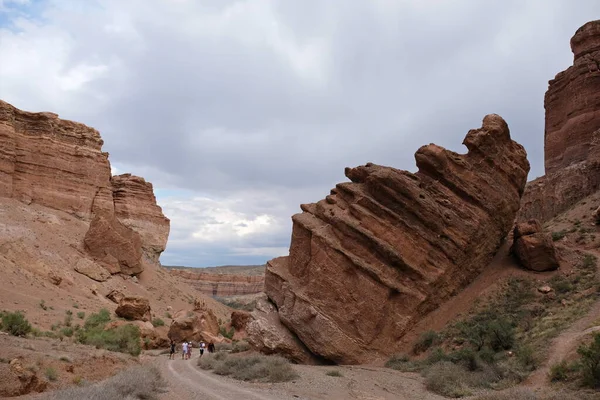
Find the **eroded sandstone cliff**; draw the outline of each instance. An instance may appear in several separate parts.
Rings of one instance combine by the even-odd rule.
[[[315,204],[302,205],[303,213],[294,215],[290,255],[272,260],[267,264],[265,291],[277,307],[279,319],[316,355],[338,363],[356,363],[395,353],[399,339],[412,324],[470,282],[490,260],[513,225],[530,166],[524,148],[511,140],[507,123],[496,114],[484,117],[482,129],[470,130],[463,142],[469,151],[463,156],[432,144],[420,148],[415,155],[419,171],[414,173],[371,164],[346,170],[346,176],[353,182],[338,184],[329,196]]]
[[[523,220],[534,218],[545,221],[564,211],[581,199],[600,189],[600,20],[588,22],[577,30],[571,41],[571,48],[574,54],[574,64],[566,70],[557,74],[549,83],[544,102],[546,113],[545,144],[545,176],[528,183],[519,218]]]
[[[82,240],[89,255],[102,267],[111,273],[138,274],[142,271],[144,262],[157,263],[160,254],[165,248],[169,231],[169,221],[156,203],[151,184],[140,178],[128,174],[112,177],[107,153],[101,151],[103,142],[98,131],[83,124],[61,119],[54,113],[34,113],[22,111],[5,102],[0,100],[0,196],[15,199],[27,204],[33,203],[71,214],[88,223],[90,227]]]
[[[202,293],[209,296],[219,296],[217,297],[257,294],[263,292],[264,288],[264,275],[250,276],[227,274],[222,274],[208,273],[187,269],[169,268],[170,274],[180,278]]]

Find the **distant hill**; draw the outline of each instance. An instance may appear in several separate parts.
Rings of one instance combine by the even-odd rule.
[[[264,275],[265,271],[266,265],[229,265],[210,267],[204,267],[200,268],[180,266],[169,266],[163,265],[164,268],[173,269],[192,270],[192,271],[216,274],[238,275],[249,276],[257,276]]]

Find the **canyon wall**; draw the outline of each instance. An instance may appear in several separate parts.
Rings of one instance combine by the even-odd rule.
[[[577,30],[570,43],[574,56],[573,65],[566,70],[557,74],[550,83],[543,102],[546,111],[545,128],[545,176],[528,183],[519,216],[523,220],[534,218],[544,221],[550,219],[585,197],[600,189],[600,20],[588,22]]]
[[[326,198],[315,204],[301,205],[303,212],[292,217],[293,229],[289,256],[268,261],[265,282],[265,293],[276,306],[279,319],[315,355],[337,363],[359,363],[396,353],[399,338],[419,319],[465,286],[488,264],[512,226],[523,192],[529,168],[525,148],[511,140],[507,123],[496,114],[484,117],[482,128],[469,131],[464,141],[469,153],[461,155],[432,144],[420,148],[415,155],[418,170],[416,174],[373,164],[345,170],[350,182],[337,185]],[[262,339],[251,337],[255,344]]]
[[[156,203],[151,184],[140,178],[128,174],[112,177],[107,153],[101,151],[103,142],[98,131],[83,124],[61,119],[54,113],[34,113],[22,111],[5,102],[0,100],[0,197],[12,198],[27,204],[36,204],[71,214],[90,225],[83,241],[85,249],[94,261],[112,273],[139,274],[143,269],[144,263],[157,264],[160,253],[165,249],[169,231],[169,221]]]
[[[205,295],[221,297],[242,295],[257,294],[264,291],[264,275],[260,276],[250,276],[227,274],[223,274],[205,273],[188,269],[168,268],[171,274],[180,278],[194,288]]]

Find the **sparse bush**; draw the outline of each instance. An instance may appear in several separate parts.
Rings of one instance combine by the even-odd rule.
[[[230,343],[222,342],[224,343],[217,343],[215,346],[215,350],[218,352],[224,352],[222,351],[228,352],[232,351],[233,347],[234,346]]]
[[[64,327],[61,331],[62,335],[69,337],[72,337],[74,332],[73,328],[71,327]]]
[[[425,385],[428,390],[437,394],[447,397],[457,398],[471,395],[471,392],[468,386],[469,376],[466,370],[460,366],[449,362],[441,362],[432,366],[427,371],[425,375]]]
[[[220,333],[222,336],[231,340],[233,337],[235,333],[235,328],[233,327],[231,327],[229,331],[223,326],[221,326],[220,329]]]
[[[48,394],[47,400],[61,400],[82,399],[95,400],[130,399],[159,400],[159,394],[165,392],[166,384],[156,367],[143,366],[139,366],[124,371],[104,381],[92,385],[86,386],[82,385],[83,381],[79,376],[73,377],[73,382],[81,386],[51,393]]]
[[[233,353],[238,353],[247,351],[251,349],[251,347],[248,342],[244,341],[238,341],[233,344],[231,351]]]
[[[80,319],[84,319],[85,317],[85,312],[81,311],[77,313],[77,317]]]
[[[413,347],[413,354],[419,354],[429,349],[434,345],[438,343],[439,339],[439,334],[433,330],[429,330],[421,334],[416,342]]]
[[[51,381],[56,381],[58,377],[57,371],[52,367],[48,367],[45,371],[45,375],[48,380]]]
[[[63,356],[62,356],[58,359],[61,361],[62,361],[66,362],[71,363],[72,361],[69,357]]]
[[[415,362],[411,361],[407,354],[398,354],[393,356],[385,363],[385,367],[393,369],[404,372],[413,372],[419,370],[421,367],[420,363],[415,361]]]
[[[3,312],[1,315],[2,324],[1,325],[1,329],[6,332],[14,336],[25,336],[30,332],[32,328],[30,324],[25,317],[20,311],[15,312]]]
[[[567,233],[565,230],[560,230],[562,231],[552,232],[551,236],[553,241],[557,241],[560,240],[565,237]]]
[[[581,357],[581,361],[583,377],[583,381],[586,386],[595,388],[600,387],[600,333],[594,333],[592,342],[588,345],[583,344],[578,348],[577,352]]]
[[[339,371],[337,370],[327,371],[326,374],[327,376],[336,377],[343,377],[343,374]]]
[[[282,382],[289,381],[297,377],[288,360],[277,356],[253,355],[242,357],[230,356],[225,353],[217,353],[201,357],[198,363],[201,368],[206,369],[212,369],[215,374],[230,376],[236,379],[246,381],[275,382]]]
[[[152,321],[152,325],[155,327],[164,326],[165,324],[165,323],[162,319],[158,318],[154,318]]]
[[[73,306],[73,308],[78,309],[79,307],[78,303],[74,303]]]
[[[140,338],[140,331],[137,326],[129,324],[120,326],[114,329],[106,330],[104,328],[107,322],[110,321],[110,315],[106,309],[102,309],[99,313],[95,313],[90,315],[85,322],[83,328],[76,331],[77,340],[81,343],[91,345],[112,351],[127,353],[135,356],[139,355],[141,351]]]

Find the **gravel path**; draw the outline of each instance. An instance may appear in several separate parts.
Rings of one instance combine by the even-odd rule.
[[[348,399],[367,400],[438,400],[442,398],[426,391],[420,377],[415,374],[404,374],[388,369],[372,367],[329,367],[322,367],[295,365],[294,368],[300,377],[294,381],[274,384],[242,382],[199,369],[194,359],[189,361],[179,360],[169,360],[162,357],[155,361],[168,383],[168,391],[161,396],[161,400],[283,400],[344,400]],[[326,372],[334,370],[340,372],[342,377],[327,376]]]

